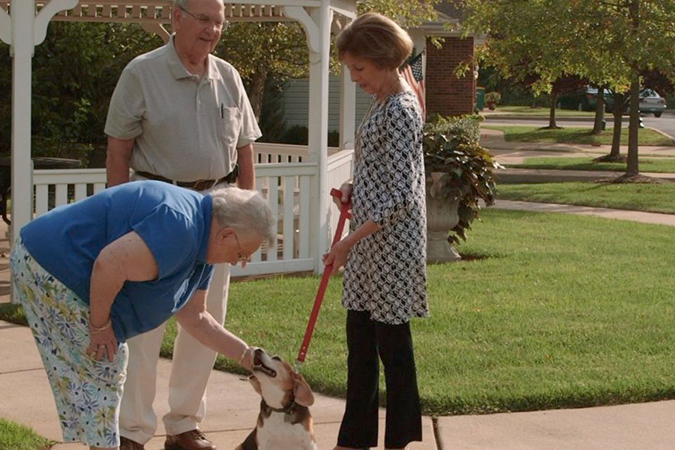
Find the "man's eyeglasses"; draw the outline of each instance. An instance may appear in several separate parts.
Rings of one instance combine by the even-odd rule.
[[[213,26],[218,30],[222,30],[226,27],[227,23],[219,18],[213,18],[207,15],[199,14],[194,14],[189,11],[185,8],[179,7],[179,9],[198,21],[199,24],[204,27]]]

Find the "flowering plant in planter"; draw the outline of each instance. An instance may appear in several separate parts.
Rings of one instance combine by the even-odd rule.
[[[500,93],[495,91],[496,92],[490,92],[485,95],[485,103],[489,110],[494,110],[496,109],[496,105],[500,102],[501,98],[501,94]]]
[[[470,228],[472,223],[479,215],[481,208],[479,201],[483,200],[488,206],[494,203],[495,185],[494,171],[503,167],[493,159],[492,155],[479,144],[480,134],[478,119],[474,116],[467,116],[452,118],[438,116],[425,125],[423,147],[427,185],[427,204],[440,200],[449,207],[457,210],[458,222],[446,231],[448,244],[459,243],[459,239],[466,240],[466,233]]]

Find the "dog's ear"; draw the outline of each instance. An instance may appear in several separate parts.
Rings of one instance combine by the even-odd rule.
[[[248,379],[249,382],[257,393],[261,395],[262,395],[262,391],[260,382],[255,375],[250,375]]]
[[[309,407],[314,403],[314,397],[311,388],[302,375],[294,372],[293,376],[295,384],[294,387],[294,392],[295,402],[302,406]]]

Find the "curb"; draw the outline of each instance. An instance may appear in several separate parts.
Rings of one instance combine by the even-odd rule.
[[[508,114],[492,114],[488,115],[482,114],[486,121],[514,120],[521,120],[542,121],[546,121],[550,119],[546,116],[532,116],[528,115]],[[583,122],[594,122],[594,117],[585,117],[581,116],[577,117],[573,116],[556,117],[556,121]]]
[[[606,171],[585,171],[534,169],[506,168],[495,173],[498,183],[507,184],[532,184],[547,183],[570,182],[597,182],[603,180],[610,180],[624,174],[626,172]],[[664,182],[670,183],[675,182],[675,175],[670,174],[643,172],[642,175],[658,179]]]
[[[651,127],[647,127],[644,129],[649,129],[654,131],[670,139],[675,143],[675,137],[661,130]]]
[[[504,210],[572,214],[599,217],[609,219],[629,221],[642,223],[675,227],[675,215],[671,214],[626,210],[597,207],[581,206],[565,204],[532,202],[513,200],[498,200],[489,208]]]

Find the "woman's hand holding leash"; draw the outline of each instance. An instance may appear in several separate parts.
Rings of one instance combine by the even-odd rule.
[[[333,197],[333,201],[341,211],[343,204],[349,204],[348,212],[351,213],[351,204],[350,202],[353,189],[353,184],[350,182],[346,182],[341,185],[339,192],[340,195],[336,195],[335,189],[332,190],[331,195]]]
[[[338,270],[346,264],[351,245],[344,240],[342,240],[335,244],[328,253],[323,255],[323,261],[326,267],[326,270],[330,270],[331,275],[337,273]]]
[[[349,241],[348,237],[341,241],[337,236],[332,246],[328,253],[323,254],[323,260],[326,270],[330,270],[331,275],[337,273],[338,270],[346,264],[348,254],[353,243]],[[334,202],[341,212],[341,216],[349,218],[351,215],[351,197],[353,186],[351,182],[344,182],[341,186],[339,190],[333,189],[331,193]]]

